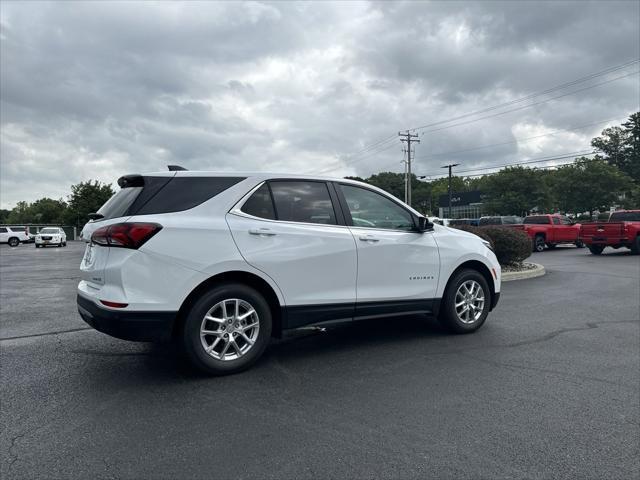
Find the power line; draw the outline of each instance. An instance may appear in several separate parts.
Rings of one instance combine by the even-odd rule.
[[[587,156],[594,155],[598,152],[589,152],[587,149],[582,151],[568,152],[564,155],[543,157],[536,159],[531,159],[526,161],[509,163],[483,167],[473,168],[466,170],[459,171],[458,173],[476,172],[485,170],[500,169],[508,167],[538,163],[564,159],[579,156]],[[419,178],[432,177],[440,175],[436,173],[426,174],[418,176]],[[482,173],[475,175],[461,175],[466,177],[470,177],[486,175],[497,172],[490,172],[486,173]],[[535,167],[539,169],[544,167]],[[556,166],[555,164],[548,167]],[[442,179],[446,177],[438,177]]]
[[[596,78],[625,68],[636,63],[640,62],[640,59],[634,59],[634,60],[608,68],[568,82],[554,86],[542,91],[530,94],[524,97],[488,107],[483,109],[471,112],[447,119],[416,127],[408,129],[414,131],[427,128],[445,123],[449,123],[457,120],[476,115],[532,99],[539,96],[543,95]]]
[[[447,126],[440,127],[435,129],[425,130],[421,132],[421,135],[435,132],[459,126],[477,122],[488,118],[492,118],[498,116],[528,108],[571,95],[597,87],[603,85],[640,73],[640,71],[636,71],[621,76],[615,77],[611,79],[585,87],[537,102],[493,114]],[[412,131],[415,129],[409,129]]]
[[[425,159],[468,152],[493,147],[519,143],[534,139],[542,138],[548,136],[552,136],[561,133],[577,130],[591,126],[607,123],[614,121],[620,121],[626,119],[626,116],[617,118],[600,121],[582,125],[576,127],[568,128],[534,136],[522,138],[517,138],[511,141],[476,146],[460,150],[436,153],[420,157],[416,157],[413,159]]]
[[[411,131],[420,130],[432,126],[439,125],[500,108],[531,99],[570,86],[625,68],[636,63],[640,62],[640,58],[635,60],[600,71],[581,78],[552,87],[543,91],[531,94],[525,97],[489,107],[448,119],[409,129]],[[640,71],[636,71],[579,89],[536,102],[525,105],[512,109],[463,122],[421,132],[421,134],[429,133],[468,124],[531,107],[609,83],[640,73]],[[371,144],[356,152],[346,155],[350,160],[363,154],[368,153],[366,157],[344,162],[343,166],[360,162],[365,159],[389,149],[392,143],[385,148],[379,149],[384,145],[392,141],[395,135],[390,136]],[[325,170],[329,171],[334,168]]]

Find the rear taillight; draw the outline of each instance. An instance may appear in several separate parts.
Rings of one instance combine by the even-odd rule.
[[[154,223],[143,223],[135,222],[133,223],[120,223],[102,227],[93,232],[91,239],[92,243],[100,245],[113,247],[137,249],[162,229],[161,225]]]

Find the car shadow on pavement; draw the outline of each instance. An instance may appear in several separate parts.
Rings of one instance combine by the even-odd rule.
[[[408,344],[414,344],[424,348],[424,341],[442,339],[451,336],[435,319],[422,315],[414,315],[344,323],[321,329],[301,329],[288,332],[283,339],[273,339],[263,356],[248,371],[227,377],[212,377],[198,371],[191,365],[177,342],[136,344],[137,348],[132,351],[128,342],[122,345],[122,349],[115,348],[94,350],[90,348],[72,351],[89,359],[86,365],[91,371],[91,378],[97,382],[110,384],[114,388],[133,386],[140,387],[147,383],[164,383],[209,381],[224,378],[239,378],[245,375],[251,376],[274,368],[281,369],[283,364],[293,369],[302,367],[306,368],[311,364],[325,364],[337,354],[341,354],[340,361],[347,362],[352,358],[359,363],[362,353],[374,355],[380,351],[401,350]]]

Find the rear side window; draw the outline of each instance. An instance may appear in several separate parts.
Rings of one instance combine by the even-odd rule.
[[[270,181],[270,185],[277,219],[283,221],[323,224],[337,225],[335,212],[326,183],[309,181]]]
[[[131,206],[143,189],[143,187],[127,187],[120,190],[109,199],[97,212],[103,216],[103,219],[109,219],[126,216]]]
[[[548,217],[546,216],[530,216],[525,218],[523,223],[526,224],[549,224],[550,222]]]
[[[561,224],[560,218],[556,217],[552,217],[553,224],[556,225],[560,225],[560,222]]]
[[[0,233],[7,233],[7,228],[3,227],[0,227]]]
[[[97,213],[102,214],[104,219],[109,219],[126,216],[167,213],[188,210],[212,198],[232,186],[242,181],[245,177],[151,177],[136,178],[136,185],[142,184],[142,186],[126,186],[119,191],[104,204]]]
[[[146,203],[138,210],[131,213],[137,215],[167,213],[188,210],[208,200],[241,181],[247,177],[174,177],[163,187]]]
[[[267,182],[258,188],[244,204],[241,209],[242,212],[256,217],[274,220],[275,218],[275,213],[272,199]]]

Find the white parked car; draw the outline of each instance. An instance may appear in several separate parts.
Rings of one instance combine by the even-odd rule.
[[[35,248],[45,247],[48,245],[56,245],[60,247],[66,247],[67,241],[66,234],[62,228],[56,227],[46,227],[41,229],[35,237]]]
[[[122,339],[148,341],[178,338],[196,367],[213,374],[233,373],[249,366],[261,355],[272,336],[280,336],[284,330],[329,322],[423,313],[437,316],[452,332],[465,333],[477,330],[500,299],[501,269],[488,243],[473,234],[428,223],[427,219],[383,190],[352,180],[273,174],[220,174],[204,172],[171,171],[144,175],[128,175],[119,179],[120,190],[85,225],[82,236],[88,243],[82,263],[77,302],[81,318],[98,330]],[[389,320],[390,330],[401,319]]]
[[[22,243],[30,242],[30,239],[27,228],[23,226],[2,226],[0,229],[0,243],[6,243],[13,247],[19,246],[21,242]]]

